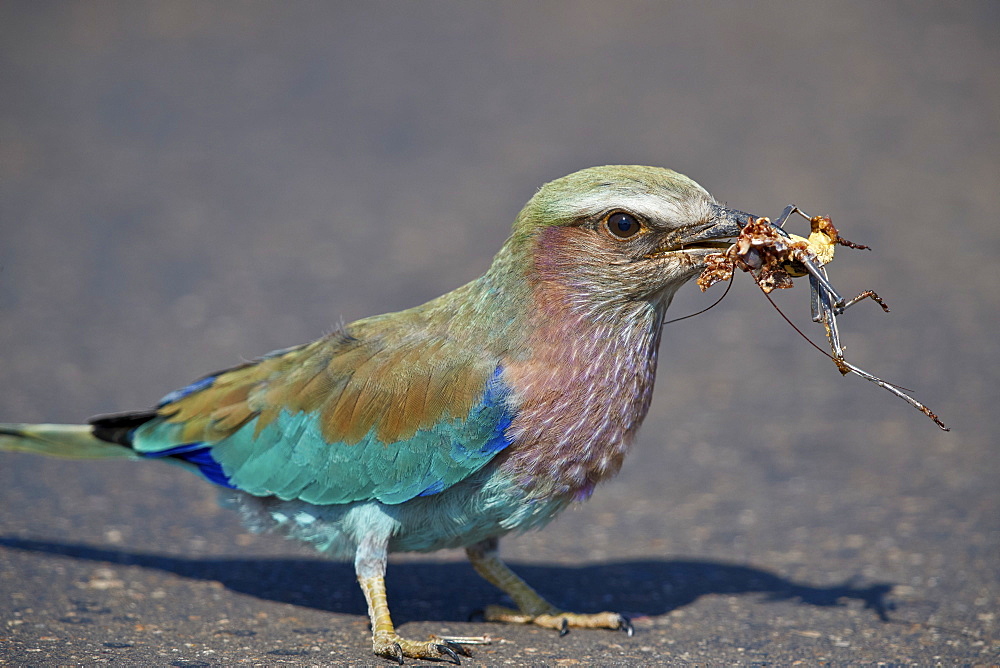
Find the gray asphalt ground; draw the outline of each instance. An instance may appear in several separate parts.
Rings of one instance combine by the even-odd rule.
[[[845,236],[875,250],[839,253],[829,272],[843,293],[877,289],[893,312],[862,303],[842,319],[849,360],[913,390],[954,429],[947,434],[890,394],[838,371],[785,324],[744,274],[715,310],[666,327],[655,406],[621,475],[543,531],[503,541],[503,554],[543,593],[569,610],[621,610],[635,617],[636,634],[574,631],[570,635],[466,621],[475,610],[502,598],[454,552],[399,557],[389,566],[389,602],[403,634],[489,634],[502,640],[478,651],[470,665],[997,665],[1000,654],[1000,460],[993,422],[997,413],[1000,206],[1000,5],[995,3],[368,2],[364,3],[42,2],[0,2],[0,421],[78,422],[95,413],[142,407],[209,371],[318,336],[343,321],[416,304],[472,279],[486,268],[519,208],[542,182],[596,163],[642,163],[678,168],[734,207],[774,217],[789,202],[832,217]],[[371,654],[364,603],[350,568],[273,537],[248,534],[199,478],[163,465],[79,463],[0,455],[0,663],[7,665],[381,665]],[[808,321],[808,290],[802,285],[775,297],[782,309],[822,345],[822,332]],[[709,305],[723,287],[703,295],[691,284],[672,308],[678,317]]]

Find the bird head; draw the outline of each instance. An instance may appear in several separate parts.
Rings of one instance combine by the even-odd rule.
[[[546,184],[533,196],[518,216],[505,249],[507,256],[518,257],[520,266],[529,266],[529,280],[573,304],[595,312],[606,306],[626,306],[640,302],[666,307],[678,287],[702,271],[706,255],[729,245],[725,240],[734,237],[748,221],[750,215],[720,206],[708,192],[690,178],[668,169],[642,166],[602,166],[582,170]]]

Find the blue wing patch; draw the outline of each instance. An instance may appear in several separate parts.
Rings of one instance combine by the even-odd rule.
[[[212,482],[231,489],[236,489],[224,472],[221,465],[212,457],[211,448],[203,443],[193,443],[174,447],[166,450],[140,453],[143,457],[155,459],[167,457],[172,457],[187,462],[196,466],[204,477]]]

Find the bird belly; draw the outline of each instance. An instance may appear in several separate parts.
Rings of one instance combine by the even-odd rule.
[[[541,498],[522,489],[507,474],[495,467],[487,467],[463,481],[437,494],[416,497],[398,504],[387,504],[372,500],[330,505],[318,505],[296,500],[281,500],[275,497],[256,497],[240,493],[235,499],[245,522],[252,530],[263,531],[273,530],[288,537],[305,542],[331,558],[347,560],[354,558],[357,545],[368,535],[387,536],[389,552],[426,552],[466,546],[490,537],[542,527],[571,502],[572,496]]]

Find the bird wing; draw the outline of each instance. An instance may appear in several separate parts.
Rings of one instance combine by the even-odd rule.
[[[419,336],[397,340],[376,336],[357,339],[342,331],[310,344],[272,353],[258,360],[204,378],[165,397],[146,422],[122,415],[131,448],[146,456],[179,458],[197,466],[212,481],[258,495],[302,500],[317,504],[335,504],[374,499],[390,504],[440,492],[475,472],[511,443],[504,432],[514,417],[496,360],[484,361],[443,337]],[[104,428],[115,422],[102,418]]]

